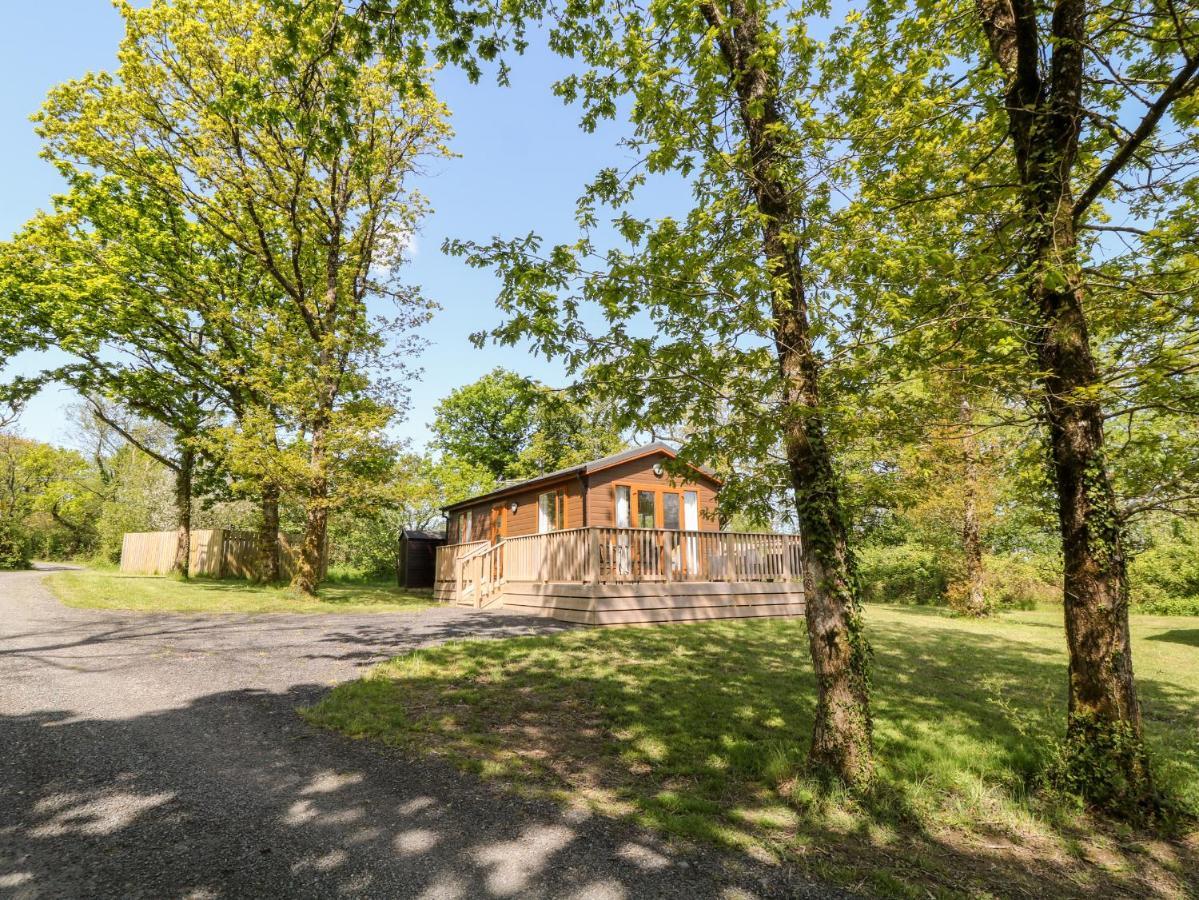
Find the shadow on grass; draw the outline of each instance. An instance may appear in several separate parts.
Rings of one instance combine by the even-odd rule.
[[[1195,647],[1199,647],[1199,629],[1174,629],[1144,638],[1147,640],[1180,644]]]
[[[784,857],[841,868],[886,893],[921,884],[974,893],[1144,896],[1199,868],[1194,848],[1167,842],[1155,862],[1137,841],[1117,839],[1084,817],[1029,801],[1029,788],[1064,720],[1066,666],[1062,652],[990,634],[905,628],[892,622],[871,627],[876,655],[874,703],[879,780],[871,796],[857,800],[829,795],[801,777],[813,716],[814,687],[802,623],[792,621],[575,632],[555,637],[450,645],[398,660],[375,676],[339,688],[308,714],[321,725],[448,757],[459,765],[536,793],[568,796],[684,837],[750,848],[782,848]],[[1193,743],[1198,696],[1166,682],[1140,681],[1149,722],[1170,730],[1156,736],[1155,749],[1169,756],[1173,780],[1199,780],[1199,752]]]

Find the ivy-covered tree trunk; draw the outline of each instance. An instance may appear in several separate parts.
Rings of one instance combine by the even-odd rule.
[[[983,562],[982,545],[978,515],[978,451],[973,432],[974,426],[974,416],[969,400],[962,399],[960,410],[962,452],[964,465],[963,480],[963,521],[962,540],[966,571],[966,590],[963,598],[964,612],[972,616],[981,617],[989,614],[983,586]]]
[[[1034,333],[1058,503],[1064,567],[1064,607],[1069,659],[1069,693],[1065,771],[1069,786],[1091,802],[1120,814],[1153,805],[1154,792],[1143,742],[1141,718],[1133,674],[1128,615],[1129,595],[1121,523],[1104,453],[1104,417],[1098,398],[1101,384],[1089,339],[1075,221],[1079,213],[1071,185],[1085,110],[1082,103],[1087,17],[1086,0],[1056,0],[1047,48],[1042,48],[1035,12],[1018,0],[980,0],[979,9],[991,52],[1007,77],[1005,96],[1017,172],[1021,183],[1025,253],[1021,266]],[[1049,68],[1042,73],[1041,53],[1049,53]]]
[[[191,535],[191,520],[192,488],[195,460],[195,451],[191,448],[185,445],[181,450],[175,472],[175,499],[177,530],[177,543],[173,572],[184,578],[189,578]]]
[[[260,579],[269,584],[277,583],[281,577],[281,566],[278,534],[279,530],[279,489],[271,484],[264,484],[261,499],[261,510],[262,520],[258,536]]]
[[[1037,247],[1038,267],[1030,292],[1041,319],[1036,351],[1044,375],[1046,416],[1059,509],[1064,569],[1064,607],[1069,656],[1069,692],[1067,748],[1071,779],[1089,800],[1121,812],[1152,802],[1153,788],[1143,742],[1141,717],[1133,673],[1129,621],[1129,592],[1121,522],[1105,459],[1102,409],[1094,397],[1100,382],[1089,341],[1077,268],[1071,265],[1063,286],[1057,287],[1062,257],[1072,258],[1075,240],[1071,219],[1059,211]]]
[[[817,707],[809,758],[813,767],[853,785],[868,782],[873,775],[872,726],[869,709],[869,672],[870,648],[864,633],[860,605],[835,474],[819,416],[813,412],[817,399],[815,382],[801,376],[788,385],[788,406],[801,411],[787,426],[785,442],[803,540],[805,615],[817,688]],[[796,366],[814,369],[780,350],[780,366],[786,371]]]
[[[863,630],[860,602],[837,481],[820,408],[818,360],[813,345],[798,232],[802,229],[802,203],[778,176],[789,164],[778,138],[781,125],[776,79],[758,46],[762,22],[741,0],[729,0],[727,17],[714,3],[705,1],[699,7],[716,34],[731,80],[751,155],[747,179],[762,221],[762,252],[773,287],[772,306],[776,354],[784,390],[781,428],[803,539],[806,623],[817,686],[817,707],[809,758],[812,768],[850,784],[864,784],[873,777],[872,724],[869,709],[869,646]]]

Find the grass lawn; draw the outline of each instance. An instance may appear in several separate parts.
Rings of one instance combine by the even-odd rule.
[[[341,686],[304,714],[312,723],[416,752],[436,754],[523,792],[552,796],[637,821],[689,840],[710,841],[796,863],[810,874],[884,896],[1199,896],[1199,834],[1175,824],[1171,840],[1102,821],[1032,788],[1064,723],[1066,664],[1060,609],[1006,613],[992,622],[963,621],[934,609],[872,606],[867,616],[876,659],[873,705],[879,778],[872,795],[856,798],[812,784],[801,775],[813,713],[814,687],[802,621],[767,621],[573,631],[552,636],[454,643],[391,660],[358,681]],[[1199,814],[1199,618],[1135,616],[1134,655],[1157,778],[1188,816]]]
[[[329,583],[320,586],[318,600],[302,598],[286,587],[269,587],[238,580],[195,578],[185,582],[171,577],[129,575],[105,571],[66,571],[50,574],[45,581],[63,604],[76,607],[176,613],[319,613],[342,612],[404,612],[420,610],[435,605],[431,592],[398,588],[392,581]]]

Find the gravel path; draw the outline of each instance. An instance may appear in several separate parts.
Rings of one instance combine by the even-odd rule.
[[[837,892],[802,881],[782,867],[714,853],[681,853],[624,824],[506,795],[434,761],[411,758],[312,729],[294,714],[334,683],[353,677],[372,662],[413,647],[460,637],[494,637],[555,630],[565,626],[534,619],[445,607],[414,614],[233,616],[149,615],[73,609],[54,601],[36,573],[0,573],[0,897],[325,897],[337,895],[439,898],[521,897],[655,897],[838,896]]]

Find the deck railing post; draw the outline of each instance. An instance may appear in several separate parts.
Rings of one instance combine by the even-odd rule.
[[[601,551],[599,529],[595,527],[588,527],[588,578],[591,584],[596,584],[600,583],[601,560],[600,555]]]
[[[788,582],[792,581],[792,571],[790,547],[788,537],[784,535],[780,537],[780,541],[783,560],[783,573],[784,581]]]

